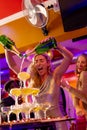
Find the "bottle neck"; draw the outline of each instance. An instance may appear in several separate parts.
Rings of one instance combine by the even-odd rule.
[[[12,45],[12,51],[11,49],[12,52],[20,57],[24,56],[18,51],[16,47]]]

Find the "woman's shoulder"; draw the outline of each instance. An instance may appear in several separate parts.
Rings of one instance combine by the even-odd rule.
[[[87,76],[87,71],[82,71],[81,74],[81,76]]]
[[[80,75],[80,80],[81,80],[85,79],[83,80],[87,81],[87,71],[82,71]]]

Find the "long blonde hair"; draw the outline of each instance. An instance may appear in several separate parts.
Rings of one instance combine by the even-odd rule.
[[[46,61],[50,63],[48,67],[48,74],[52,74],[53,70],[51,65],[51,61],[50,57],[46,54],[36,54],[34,57],[33,61],[29,67],[28,70],[29,68],[29,72],[31,76],[31,78],[33,81],[32,87],[39,88],[41,85],[41,80],[39,75],[36,69],[34,64],[35,58],[39,55],[41,55],[45,57]]]

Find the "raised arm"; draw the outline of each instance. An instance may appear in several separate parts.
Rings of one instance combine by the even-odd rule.
[[[13,53],[6,49],[5,50],[5,55],[7,63],[10,69],[16,73],[16,74],[19,73],[20,69],[21,59],[17,56],[13,54]]]
[[[58,51],[60,52],[63,57],[62,63],[58,66],[56,68],[54,72],[55,80],[56,78],[57,82],[61,80],[61,78],[68,68],[71,63],[73,56],[73,54],[68,50],[60,44],[58,42],[57,47]]]
[[[23,69],[21,71],[23,71],[24,68],[28,67],[29,63],[30,62],[26,59],[25,58],[24,63],[23,60],[23,58],[21,58],[18,56],[14,54],[10,51],[6,49],[5,50],[5,54],[7,63],[9,67],[14,73],[18,74],[20,71],[20,69]],[[23,63],[22,65],[22,61]]]

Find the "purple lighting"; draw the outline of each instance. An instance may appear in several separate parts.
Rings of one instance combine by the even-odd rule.
[[[1,75],[5,74],[9,74],[9,70],[5,69],[7,70],[1,70],[0,73]]]

